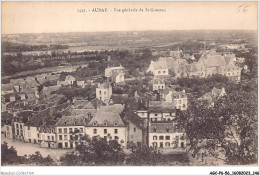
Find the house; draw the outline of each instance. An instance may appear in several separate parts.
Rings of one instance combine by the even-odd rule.
[[[121,66],[121,65],[118,67],[109,67],[105,69],[105,77],[109,78],[110,77],[115,73],[124,73],[125,71],[124,67]]]
[[[30,111],[24,111],[20,112],[15,115],[14,121],[13,125],[14,123],[14,135],[15,139],[21,140],[24,141],[25,139],[25,125],[28,121],[35,113],[36,112]]]
[[[133,112],[129,112],[124,119],[124,120],[126,124],[127,143],[127,147],[132,147],[129,145],[134,144],[138,146],[141,146],[145,144],[146,144],[146,138],[147,130],[145,127],[144,122],[137,114]]]
[[[172,89],[166,88],[168,89],[164,89],[166,90],[162,92],[162,99],[166,101],[167,102],[174,103],[176,109],[182,110],[186,110],[188,105],[187,93],[186,95],[185,90],[180,91],[176,91]]]
[[[86,130],[86,134],[87,134],[91,137],[99,136],[108,140],[110,139],[113,140],[117,140],[119,144],[121,144],[122,147],[126,147],[127,140],[126,133],[126,126],[118,112],[115,112],[99,110],[90,121],[87,125]]]
[[[174,73],[176,78],[185,77],[187,77],[186,68],[186,66],[188,63],[186,59],[179,58],[174,61],[174,65],[172,69]]]
[[[109,80],[113,83],[117,84],[121,83],[120,84],[124,83],[124,79],[125,73],[123,72],[119,72],[117,73],[116,71],[115,73],[111,73],[113,74],[111,75]]]
[[[174,103],[170,102],[162,101],[151,101],[149,102],[148,111],[148,118],[151,122],[164,121],[171,121],[175,119],[176,115],[176,111]]]
[[[172,122],[151,122],[149,126],[149,146],[156,148],[173,148],[171,149],[178,148],[185,148],[186,146],[186,135],[184,131],[185,130],[179,129],[177,124]]]
[[[62,148],[66,149],[70,148],[74,148],[82,141],[79,139],[85,135],[85,128],[86,124],[91,120],[87,117],[79,116],[62,116],[64,117],[60,118],[56,124],[57,142],[57,148]]]
[[[78,86],[79,86],[83,88],[85,88],[85,81],[84,80],[80,81],[78,79],[76,83],[77,85]]]
[[[241,79],[241,74],[242,68],[239,67],[235,65],[228,65],[226,66],[222,66],[218,68],[218,73],[222,75],[226,76],[231,80],[235,82],[239,82]]]
[[[60,76],[60,80],[57,81],[57,85],[62,86],[72,86],[74,82],[75,80],[76,82],[76,78],[71,75],[67,75],[65,78],[61,78]]]
[[[112,94],[112,87],[110,83],[106,82],[105,83],[99,84],[98,83],[98,87],[96,89],[96,98],[102,101],[106,104],[108,104]]]
[[[25,123],[24,128],[24,141],[29,143],[40,144],[40,127],[46,123],[47,121],[47,120],[51,119],[50,110],[51,109],[46,109],[34,115],[30,118],[29,119],[27,123]]]
[[[1,115],[1,121],[3,126],[2,127],[4,137],[11,139],[15,138],[14,137],[14,136],[13,120],[14,120],[13,114],[6,112],[2,112]]]
[[[206,93],[198,99],[201,100],[205,100],[210,104],[213,106],[215,101],[219,98],[224,96],[226,95],[225,88],[218,89],[214,87],[211,91],[211,92]]]
[[[190,64],[187,64],[186,66],[187,76],[191,78],[192,77],[202,77],[200,78],[206,77],[206,68],[203,62],[202,61],[202,60],[197,61],[199,62],[194,62]]]
[[[158,91],[158,92],[164,89],[165,89],[165,81],[163,79],[157,78],[153,78],[149,83],[150,90],[154,91]]]
[[[146,71],[147,73],[151,73],[155,76],[168,76],[169,74],[169,70],[166,62],[164,61],[155,61],[157,62],[151,61],[151,63],[147,70]]]

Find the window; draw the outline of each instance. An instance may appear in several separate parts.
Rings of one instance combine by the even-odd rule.
[[[47,139],[50,140],[50,136],[47,136]]]
[[[153,136],[153,140],[157,140],[157,136]]]
[[[181,104],[181,100],[179,100],[179,104]]]
[[[19,130],[17,130],[17,135],[19,135]]]
[[[67,133],[67,128],[64,128],[64,133]]]
[[[28,126],[28,130],[30,130],[30,126]]]
[[[97,126],[97,122],[93,122],[93,126]]]
[[[169,128],[168,129],[167,127],[166,132],[169,132]]]
[[[104,122],[104,126],[107,126],[107,122]]]
[[[116,129],[114,129],[114,133],[117,134],[118,132],[118,130]]]
[[[136,132],[136,128],[134,128],[134,132]]]
[[[80,128],[80,132],[83,133],[83,128]]]
[[[118,140],[119,139],[118,136],[113,137],[116,139],[114,140]]]
[[[99,91],[99,95],[100,94],[103,92]]]
[[[168,142],[166,142],[165,145],[165,147],[170,147],[170,143]]]
[[[66,135],[64,135],[64,140],[68,140],[68,136]]]
[[[118,123],[116,122],[115,121],[114,126],[118,126]]]
[[[157,121],[157,118],[154,118],[154,121]]]
[[[59,135],[59,140],[62,140],[62,135]]]
[[[71,134],[70,136],[70,140],[73,140],[73,136]]]
[[[164,70],[163,73],[166,73]]]
[[[93,129],[93,133],[96,134],[97,134],[97,129]]]
[[[16,124],[16,128],[19,128],[18,124]]]
[[[69,128],[69,133],[72,133],[72,128]]]
[[[60,128],[58,129],[59,133],[62,133],[62,129]]]
[[[67,122],[64,122],[64,125],[67,125]]]
[[[20,124],[20,128],[22,128],[22,124]]]
[[[107,134],[107,129],[104,129],[104,134]]]
[[[52,136],[52,141],[54,141],[54,136]]]
[[[65,147],[68,148],[68,144],[69,143],[65,142]]]
[[[159,72],[158,70],[158,74],[161,74],[160,70]]]
[[[106,95],[106,92],[104,92],[104,95]]]
[[[166,136],[165,138],[166,140],[170,140],[170,136]]]
[[[155,114],[156,117],[158,114]]]
[[[159,140],[164,140],[164,136],[159,136]]]

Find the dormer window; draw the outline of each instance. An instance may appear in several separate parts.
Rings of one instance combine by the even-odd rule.
[[[76,119],[74,122],[74,125],[78,124],[77,123]]]
[[[169,132],[169,128],[167,126],[166,131],[167,132]]]
[[[67,125],[67,122],[64,122],[64,125]]]
[[[93,122],[93,126],[97,126],[97,122],[95,122],[97,121]]]
[[[118,122],[116,121],[114,124],[114,126],[118,126]]]
[[[107,126],[107,122],[104,122],[104,126]]]

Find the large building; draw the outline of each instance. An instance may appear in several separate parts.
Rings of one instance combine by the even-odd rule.
[[[94,116],[87,125],[86,130],[85,132],[91,137],[99,136],[108,140],[117,140],[119,144],[120,144],[124,147],[126,147],[127,140],[126,133],[126,126],[121,117],[119,113],[117,112],[106,111],[100,110]]]

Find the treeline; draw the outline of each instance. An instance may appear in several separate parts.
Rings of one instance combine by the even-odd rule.
[[[62,45],[58,44],[50,45],[50,46],[42,44],[40,45],[35,45],[23,44],[8,42],[2,42],[2,52],[19,52],[36,51],[46,51],[50,49],[67,49],[70,47],[67,45]]]

